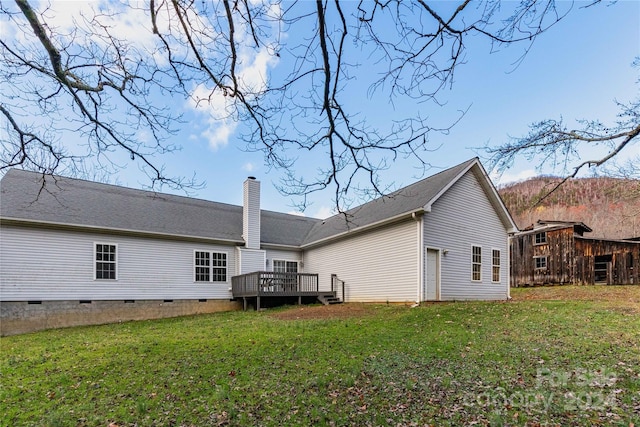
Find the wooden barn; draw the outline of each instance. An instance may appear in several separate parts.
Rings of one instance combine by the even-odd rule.
[[[584,234],[593,231],[586,224],[579,222],[555,221],[541,221],[512,236],[510,242],[511,264],[511,287],[517,287],[556,284],[592,285],[596,284],[617,285],[640,284],[640,239],[634,238],[619,240],[600,239],[585,237]]]

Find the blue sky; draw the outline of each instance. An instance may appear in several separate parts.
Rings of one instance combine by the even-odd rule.
[[[429,147],[434,149],[425,157],[431,168],[425,174],[430,175],[476,156],[484,156],[481,146],[503,144],[508,137],[525,135],[530,123],[547,118],[563,118],[570,124],[575,119],[600,119],[606,122],[613,120],[617,111],[613,100],[628,101],[638,96],[638,70],[631,67],[634,58],[640,54],[640,1],[621,1],[611,6],[604,5],[588,8],[581,8],[585,3],[577,2],[568,16],[537,39],[529,53],[519,65],[513,65],[523,52],[524,45],[515,45],[490,54],[490,46],[482,40],[472,40],[467,50],[466,63],[458,68],[453,86],[440,94],[440,101],[446,103],[443,107],[404,101],[390,105],[379,100],[355,99],[364,117],[383,122],[387,117],[412,115],[417,111],[431,119],[433,125],[445,127],[454,120],[459,111],[468,110],[460,122],[446,135],[435,133],[430,135]],[[296,200],[282,196],[275,188],[283,174],[279,170],[266,168],[261,154],[244,152],[244,143],[237,138],[237,129],[233,123],[226,126],[211,125],[205,110],[195,114],[186,101],[174,107],[184,110],[187,123],[173,141],[183,149],[163,158],[169,175],[193,176],[207,184],[191,196],[238,205],[242,203],[242,183],[249,174],[262,181],[262,208],[291,213]],[[413,161],[398,158],[387,170],[381,172],[382,183],[398,188],[425,176]],[[500,183],[526,178],[539,173],[562,173],[562,170],[536,170],[536,163],[522,160],[495,180]],[[311,204],[304,213],[309,216],[325,217],[331,214],[333,189],[311,195]],[[138,188],[148,184],[145,175],[132,163],[111,180],[121,185]],[[300,157],[295,166],[299,170],[313,170],[316,166],[314,156]],[[636,145],[624,157],[640,156],[640,148]],[[269,68],[276,73],[286,64],[270,63]],[[215,139],[211,134],[217,130],[221,132]],[[593,151],[584,155],[595,156],[599,152]]]
[[[441,109],[412,103],[396,104],[397,113],[424,108],[424,114],[445,125],[453,119],[459,110],[469,109],[465,116],[448,135],[432,134],[429,145],[435,149],[426,159],[433,166],[427,175],[485,153],[477,149],[487,144],[501,144],[510,136],[524,135],[530,123],[541,119],[563,117],[571,123],[574,119],[587,118],[614,119],[617,111],[613,100],[627,101],[638,95],[637,72],[631,66],[635,56],[640,55],[640,1],[622,1],[610,7],[601,6],[584,9],[578,3],[566,19],[538,38],[522,63],[514,68],[514,63],[522,53],[522,47],[515,45],[492,54],[487,43],[480,42],[468,50],[467,63],[459,68],[453,87],[441,95],[447,105]],[[198,197],[241,205],[240,184],[248,174],[255,175],[262,183],[262,204],[265,209],[288,212],[292,210],[292,200],[282,196],[273,188],[281,176],[279,171],[265,168],[260,155],[241,152],[242,144],[231,139],[227,146],[212,150],[201,140],[189,141],[177,157],[186,167],[184,172],[196,171],[199,177],[207,180],[207,188],[198,192]],[[396,186],[409,184],[422,176],[422,171],[412,162],[398,159],[382,176],[384,182],[393,182]],[[333,206],[331,189],[312,196],[313,203],[304,213],[310,216],[327,216]],[[498,180],[503,183],[532,176],[538,173],[534,164],[523,159]],[[390,107],[363,102],[363,115],[370,109],[374,115]],[[563,170],[543,170],[544,174]],[[310,168],[315,166],[307,159]]]

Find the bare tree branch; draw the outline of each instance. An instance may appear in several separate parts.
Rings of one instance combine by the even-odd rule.
[[[495,0],[462,0],[454,4],[415,0],[359,1],[323,0],[283,3],[277,0],[204,2],[188,0],[150,0],[146,3],[115,5],[106,10],[91,7],[85,14],[74,16],[74,27],[64,29],[52,24],[56,5],[35,4],[28,0],[0,3],[0,12],[18,36],[0,40],[0,78],[8,83],[0,115],[9,134],[4,138],[0,169],[18,166],[36,168],[50,156],[53,169],[84,171],[94,165],[114,173],[132,162],[145,171],[153,184],[189,189],[197,185],[196,181],[166,176],[162,156],[178,148],[173,142],[182,112],[193,113],[179,106],[186,103],[210,115],[203,121],[232,126],[244,149],[262,152],[267,166],[282,170],[281,193],[301,197],[304,208],[307,195],[332,187],[338,211],[357,195],[377,196],[393,188],[379,183],[379,173],[399,158],[410,158],[421,168],[428,168],[429,135],[448,132],[464,113],[449,123],[432,123],[428,118],[429,108],[444,108],[437,95],[453,82],[454,73],[464,62],[469,37],[480,37],[491,49],[521,42],[530,47],[535,38],[562,19],[572,6],[559,6],[552,0],[526,0],[508,4]],[[136,29],[143,41],[118,33],[115,23],[131,12],[143,17]],[[393,103],[400,98],[415,100],[423,110],[410,118],[393,115]],[[390,111],[385,121],[360,116],[361,102],[377,102]],[[312,152],[319,164],[316,171],[296,171],[295,158]],[[68,146],[61,142],[70,136],[86,139],[82,147]],[[271,64],[256,72],[256,57]],[[369,88],[356,93],[356,82]]]
[[[519,138],[511,138],[510,142],[497,147],[484,147],[491,157],[490,162],[492,167],[499,171],[503,171],[510,167],[517,158],[523,157],[533,161],[538,159],[540,168],[546,165],[554,166],[562,165],[563,179],[558,182],[539,199],[537,206],[549,197],[569,180],[576,177],[585,168],[596,168],[606,165],[613,160],[624,150],[640,141],[640,99],[628,104],[616,103],[620,109],[617,123],[611,126],[606,126],[598,121],[580,120],[581,129],[567,129],[562,120],[547,120],[531,125],[529,134]],[[595,147],[602,146],[605,151],[601,157],[583,160],[582,147]]]

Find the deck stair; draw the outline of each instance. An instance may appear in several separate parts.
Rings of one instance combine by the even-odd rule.
[[[325,294],[321,294],[316,298],[324,305],[328,305],[339,304],[343,302],[343,301],[336,296],[334,295]]]

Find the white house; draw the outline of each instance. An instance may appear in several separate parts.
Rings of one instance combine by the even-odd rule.
[[[252,294],[238,292],[237,284],[265,293],[287,283],[300,292],[301,279],[309,280],[302,295],[327,295],[333,291],[335,297],[350,302],[413,302],[449,300],[497,300],[509,298],[508,234],[517,230],[514,223],[478,159],[472,159],[395,192],[324,220],[260,210],[260,182],[251,177],[244,182],[244,207],[47,175],[19,170],[8,170],[0,184],[0,309],[2,334],[52,327],[123,320],[162,317],[239,308],[239,301]],[[335,277],[345,286],[332,289]]]

